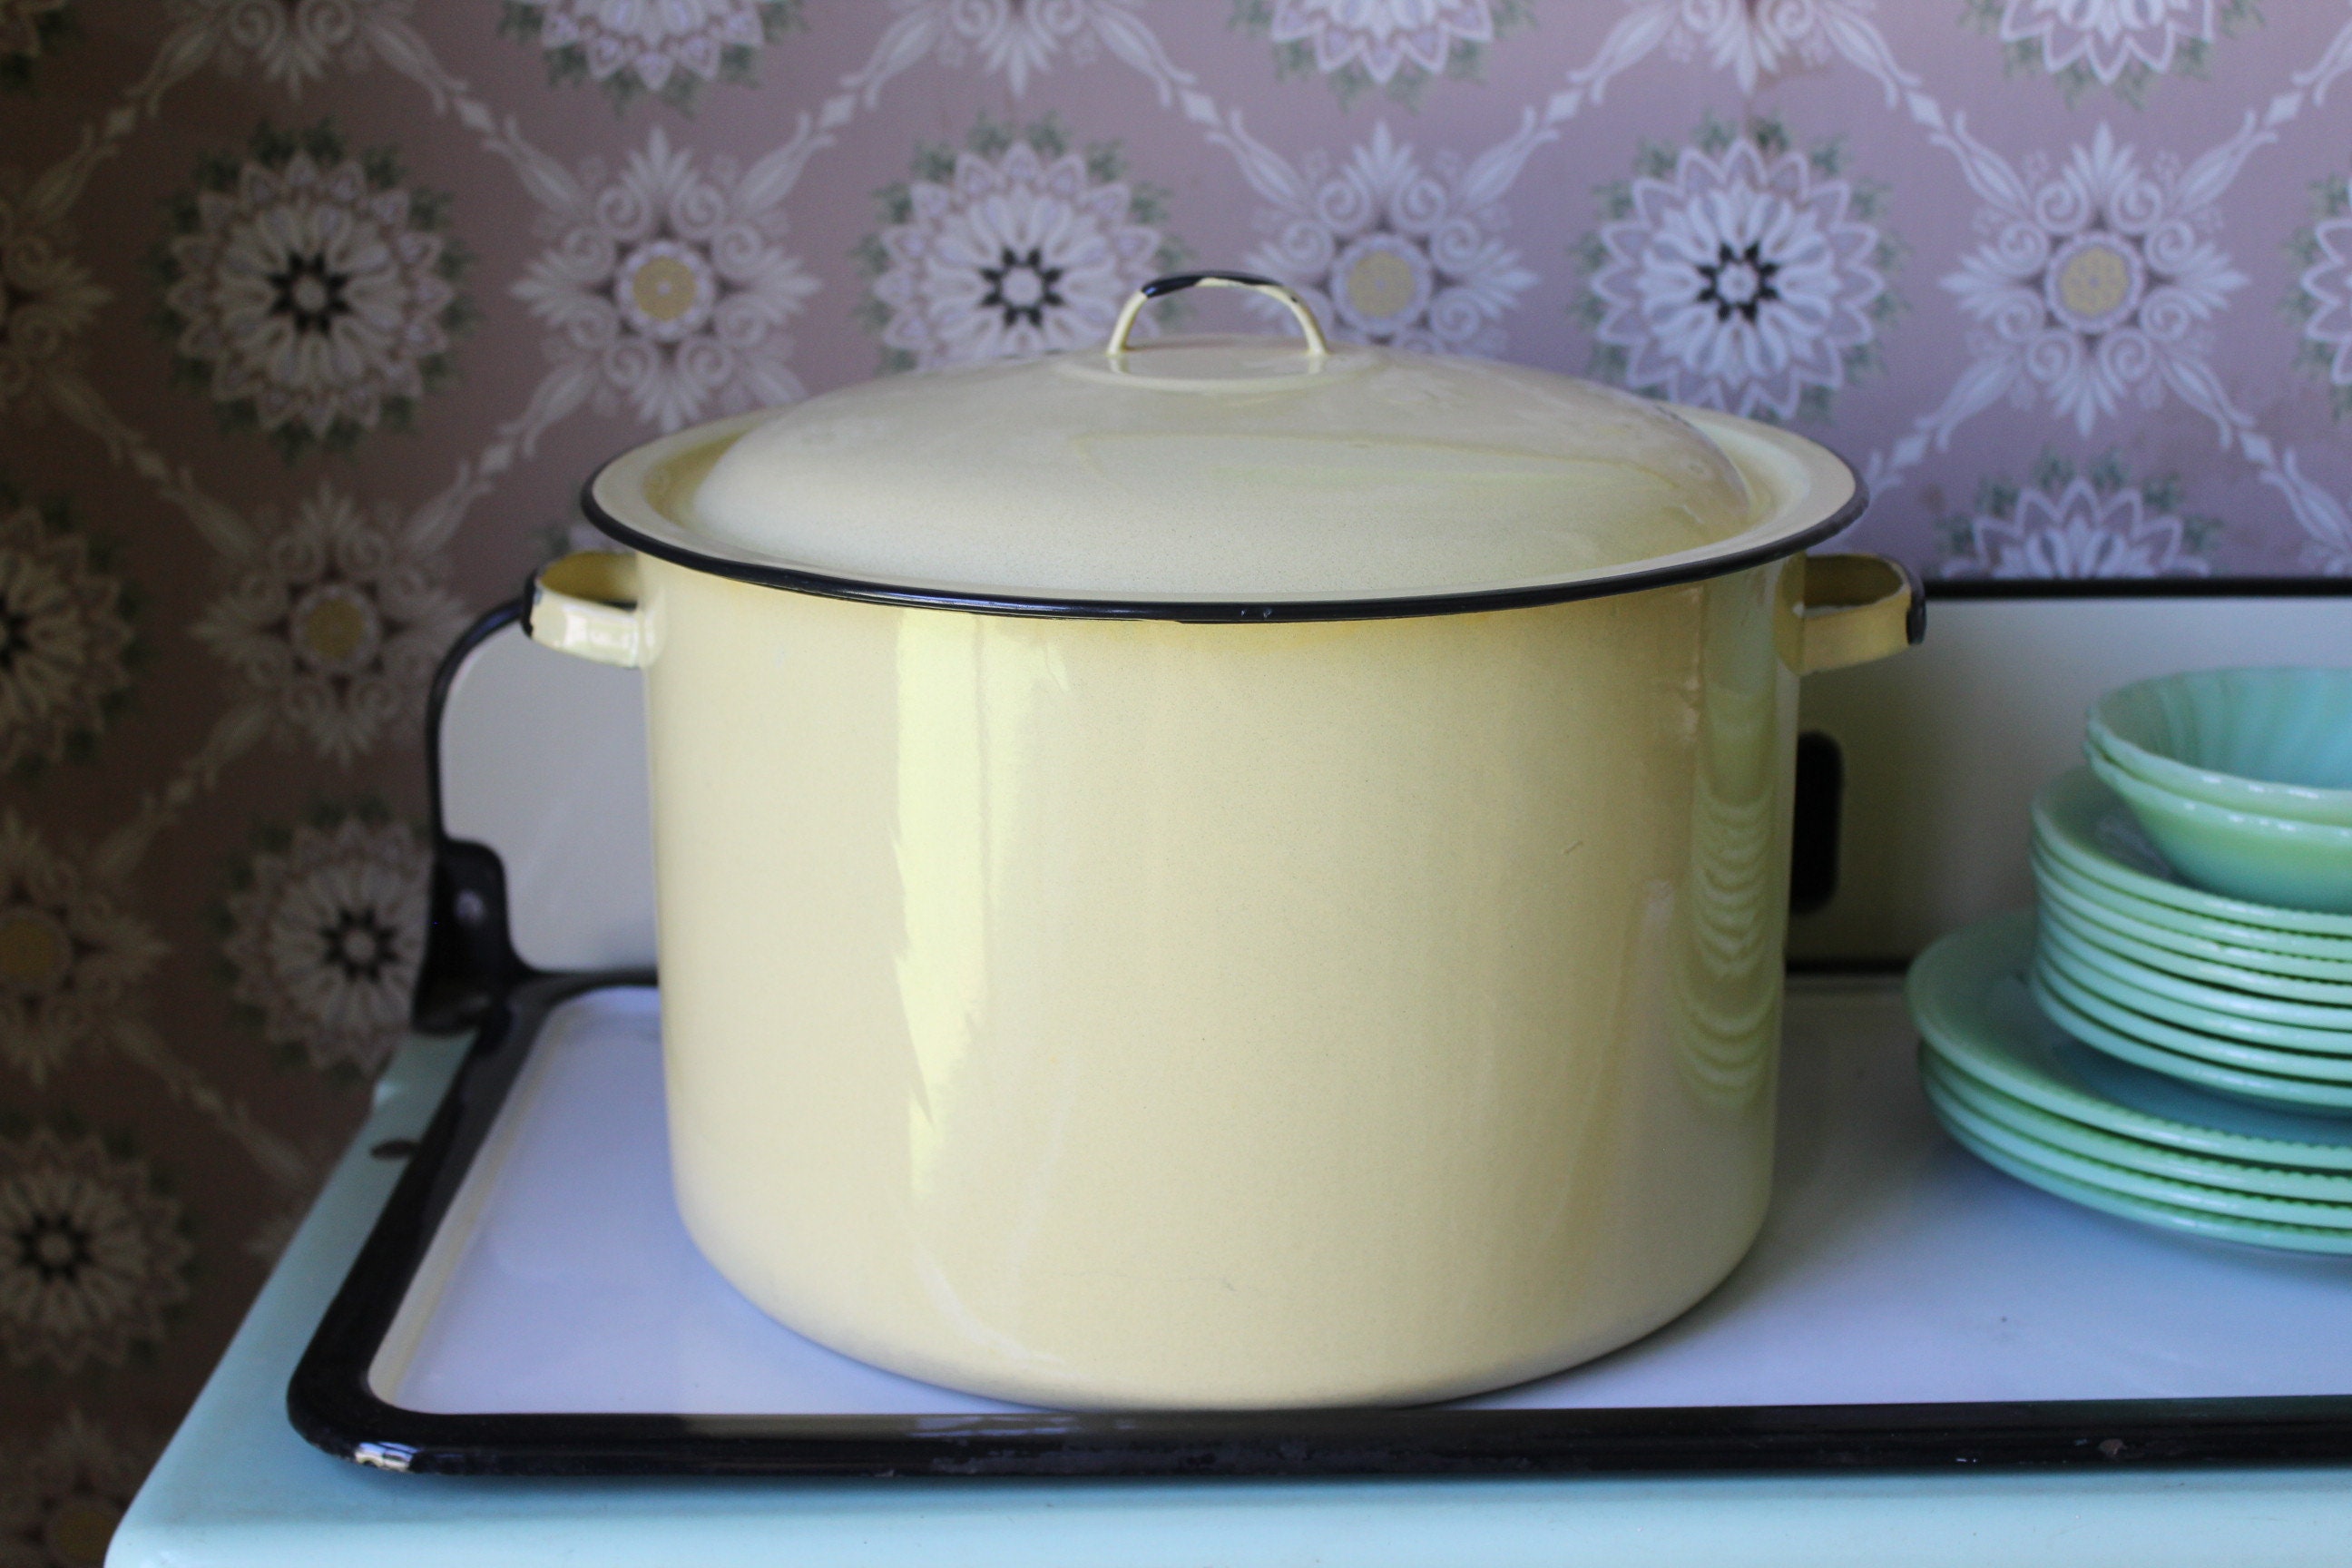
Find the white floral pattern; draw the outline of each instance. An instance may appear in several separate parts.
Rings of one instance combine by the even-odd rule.
[[[144,923],[121,910],[82,865],[54,849],[12,811],[0,815],[0,1057],[38,1084],[80,1048],[100,1041],[128,1006],[132,992],[166,949]]]
[[[133,637],[123,613],[122,584],[95,565],[87,539],[30,504],[6,506],[11,497],[0,489],[0,773],[58,761],[94,740],[130,679],[124,660]]]
[[[1977,223],[1987,238],[1942,282],[1982,329],[1977,350],[2022,405],[2042,401],[2087,437],[2101,419],[2114,417],[2127,397],[2156,407],[2170,390],[2231,431],[2231,422],[2208,362],[2211,322],[2246,281],[2211,238],[2221,223],[2211,203],[2228,174],[2206,172],[2207,159],[2187,174],[2164,163],[2145,172],[2135,151],[2101,124],[2089,147],[2076,146],[2062,168],[2037,158],[2026,161],[2013,199],[1981,211]]]
[[[1328,333],[1343,341],[1382,344],[1423,352],[1496,355],[1506,347],[1501,321],[1537,278],[1498,237],[1506,220],[1491,191],[1468,181],[1458,159],[1445,153],[1425,166],[1412,145],[1394,139],[1384,122],[1335,170],[1322,153],[1309,153],[1287,199],[1259,216],[1258,226],[1272,237],[1249,254],[1248,265],[1288,283],[1308,300]]]
[[[436,553],[418,548],[398,507],[380,500],[371,512],[323,480],[286,525],[268,523],[266,542],[237,583],[194,623],[194,635],[230,666],[282,725],[335,763],[348,763],[389,734],[402,733],[420,721],[433,669],[467,621],[464,606],[442,585],[447,567]]]
[[[0,1346],[16,1365],[44,1365],[68,1374],[89,1363],[120,1365],[133,1344],[156,1342],[166,1331],[166,1313],[188,1294],[184,1268],[191,1255],[177,1203],[159,1191],[144,1162],[110,1152],[95,1135],[67,1139],[43,1127],[22,1139],[0,1139]]]
[[[1033,77],[1042,77],[1065,55],[1073,64],[1087,65],[1105,50],[1151,79],[1164,106],[1174,89],[1195,79],[1173,65],[1138,14],[1143,0],[891,0],[896,17],[878,40],[866,67],[844,79],[843,85],[873,107],[885,83],[928,57],[952,69],[976,58],[985,73],[1003,76],[1015,98],[1025,95]]]
[[[984,124],[972,145],[952,155],[932,153],[919,159],[915,180],[884,194],[885,215],[893,220],[866,247],[872,279],[869,320],[897,363],[929,368],[954,363],[1022,357],[1101,342],[1129,294],[1174,260],[1166,238],[1150,221],[1153,199],[1118,176],[1115,155],[1105,150],[1094,161],[1065,147],[1055,127],[1034,127],[1008,141]]]
[[[1244,0],[1236,9],[1237,21],[1269,38],[1284,74],[1315,73],[1332,82],[1345,102],[1368,87],[1376,87],[1408,103],[1427,81],[1443,74],[1475,75],[1499,29],[1525,20],[1524,7],[1511,0]]]
[[[2205,77],[2217,44],[2264,20],[2254,0],[1966,0],[1963,16],[2000,42],[2010,71],[2045,76],[2059,85],[2071,107],[2087,91],[2105,90],[2134,107],[2145,107],[2149,86],[2166,76]]]
[[[637,92],[651,92],[682,107],[691,104],[700,86],[727,78],[750,83],[754,56],[794,23],[799,0],[508,0],[502,28],[536,43],[548,56],[551,80],[592,80],[625,104]]]
[[[2342,176],[2324,181],[2320,220],[2298,237],[2296,250],[2305,264],[2297,280],[2298,291],[2292,303],[2302,320],[2303,359],[2328,386],[2337,417],[2352,416],[2352,189]]]
[[[1877,228],[1859,215],[1865,204],[1849,181],[1822,175],[1814,163],[1771,135],[1771,145],[1703,132],[1701,144],[1682,148],[1668,169],[1639,176],[1612,195],[1617,220],[1604,225],[1586,255],[1592,272],[1587,313],[1602,351],[1598,363],[1630,385],[1675,401],[1779,418],[1827,411],[1828,399],[1864,365],[1875,338],[1874,319],[1891,304],[1885,274],[1892,252]]]
[[[1267,32],[1276,44],[1304,42],[1311,48],[1315,68],[1327,76],[1355,67],[1378,84],[1386,85],[1409,65],[1431,75],[1444,70],[1456,46],[1491,43],[1496,32],[1487,0],[1276,0]]]
[[[40,185],[27,192],[15,177],[0,173],[0,415],[43,409],[79,385],[75,342],[112,297],[72,254],[65,206]]]
[[[1823,64],[1838,57],[1838,31],[1869,26],[1865,19],[1874,8],[1873,0],[1631,0],[1661,18],[1668,28],[1664,44],[1671,58],[1687,59],[1703,55],[1712,67],[1732,70],[1742,93],[1753,93],[1759,82],[1801,68]]]
[[[171,0],[170,10],[208,41],[219,66],[234,75],[250,62],[267,82],[298,98],[308,85],[322,78],[331,63],[355,71],[371,64],[379,30],[388,26],[404,31],[415,0]]]
[[[1611,82],[1661,49],[1671,59],[1686,62],[1700,57],[1713,68],[1731,70],[1743,95],[1751,94],[1764,82],[1798,69],[1842,61],[1863,70],[1879,84],[1890,110],[1909,98],[1916,109],[1933,102],[1921,95],[1921,78],[1899,65],[1874,17],[1875,0],[1625,0],[1628,8],[1588,62],[1568,73],[1569,88],[1547,107],[1555,121],[1603,99]]]
[[[2079,66],[2103,85],[2113,85],[2135,67],[2158,76],[2173,69],[2176,54],[2183,45],[2210,45],[2216,37],[2217,0],[2004,0],[1998,35],[2004,43],[2027,45],[2038,50],[2042,69],[2055,77]]]
[[[803,393],[789,365],[792,340],[782,330],[819,286],[778,243],[786,229],[782,204],[793,183],[770,157],[743,173],[726,157],[702,163],[657,128],[611,179],[593,162],[541,226],[551,242],[512,289],[551,330],[546,350],[559,366],[539,401],[567,408],[589,398],[607,412],[625,398],[638,418],[667,432],[712,415],[789,402]]]
[[[121,1439],[98,1426],[75,1407],[37,1446],[27,1437],[0,1451],[0,1568],[100,1568],[108,1546],[153,1456],[154,1445],[142,1437]]]
[[[2202,554],[2219,525],[2179,516],[2168,495],[2154,495],[2109,479],[2083,477],[2064,468],[2021,490],[1990,486],[1974,514],[1947,521],[1944,529],[1953,549],[1942,574],[1958,578],[2032,579],[2139,578],[2169,575],[2210,576],[2211,566]]]
[[[207,162],[195,192],[182,198],[156,261],[165,279],[164,319],[183,370],[236,421],[254,421],[291,457],[312,444],[346,446],[383,421],[404,425],[431,384],[444,375],[454,332],[467,313],[454,283],[464,258],[439,231],[438,205],[407,189],[386,156],[354,157],[324,128],[296,138],[264,129],[246,158]]]
[[[428,857],[417,836],[404,825],[352,815],[321,824],[297,826],[281,844],[255,853],[227,903],[230,931],[223,950],[236,975],[232,994],[254,1011],[261,1032],[271,1044],[298,1052],[320,1070],[344,1069],[373,1076],[406,1032],[409,1002],[424,949]]]

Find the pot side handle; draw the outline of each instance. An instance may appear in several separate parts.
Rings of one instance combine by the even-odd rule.
[[[1877,660],[1921,641],[1925,632],[1926,601],[1920,580],[1904,564],[1872,553],[1811,554],[1804,558],[1804,597],[1801,611],[1799,674],[1810,674]]]
[[[619,552],[583,551],[565,555],[541,569],[532,581],[527,624],[530,637],[544,646],[596,662],[632,668],[643,665],[647,644],[638,605],[638,566],[635,555]]]

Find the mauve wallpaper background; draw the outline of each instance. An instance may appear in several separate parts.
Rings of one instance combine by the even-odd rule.
[[[1252,266],[1301,287],[1342,337],[1506,357],[1786,422],[1864,467],[1878,500],[1850,539],[1938,575],[2336,574],[2352,569],[2352,6],[2324,0],[0,0],[0,1563],[89,1562],[364,1107],[367,1083],[400,1037],[424,910],[422,697],[439,651],[572,531],[576,485],[599,459],[661,430],[890,372],[1095,342],[1134,285],[1178,264]],[[1202,300],[1192,325],[1244,324],[1230,300]]]

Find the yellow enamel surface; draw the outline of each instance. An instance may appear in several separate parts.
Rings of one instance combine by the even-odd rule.
[[[1764,514],[1736,461],[1697,427],[1658,403],[1528,367],[1351,345],[1313,363],[1285,339],[1180,338],[1134,349],[1113,368],[1099,353],[1081,353],[869,381],[793,404],[744,432],[714,464],[679,520],[698,538],[782,565],[867,582],[949,584],[995,594],[1157,598],[1191,595],[1249,599],[1451,592],[1552,579],[1717,545],[1747,531]]]
[[[644,565],[665,1027],[678,1202],[697,1241],[752,1300],[821,1342],[914,1375],[1019,1400],[1076,1406],[1275,1405],[1427,1400],[1517,1381],[1598,1354],[1674,1316],[1732,1267],[1761,1221],[1769,1155],[1794,694],[1781,565],[1685,586],[1502,613],[1345,623],[1224,626],[990,616],[871,606],[761,588],[649,560]]]
[[[1806,557],[1802,575],[1801,650],[1796,661],[1800,673],[1811,674],[1875,660],[1902,650],[1909,642],[1913,589],[1898,566],[1882,557],[1866,554],[1822,554]]]
[[[644,663],[651,651],[645,637],[645,620],[637,612],[638,583],[637,559],[634,554],[606,551],[581,551],[564,556],[542,568],[532,582],[530,623],[530,637],[544,646],[597,662],[632,668]]]

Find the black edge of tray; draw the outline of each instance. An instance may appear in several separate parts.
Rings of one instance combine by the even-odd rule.
[[[442,731],[445,710],[457,678],[474,651],[509,625],[528,625],[528,589],[480,616],[455,641],[436,666],[426,705],[424,739],[432,848],[425,951],[412,994],[411,1018],[416,1028],[430,1033],[451,1031],[479,1024],[505,994],[539,973],[517,955],[511,942],[503,861],[488,846],[453,837],[446,830],[442,787]]]
[[[2214,577],[2127,577],[2088,579],[1928,579],[1925,584],[1927,597],[1935,600],[2080,599],[2325,598],[2352,595],[2352,577],[2218,576]]]
[[[550,1012],[567,999],[603,986],[648,984],[649,975],[632,973],[550,977],[527,982],[491,1012],[295,1371],[288,1390],[288,1412],[300,1435],[332,1455],[383,1468],[416,1473],[604,1476],[688,1474],[860,1477],[1236,1477],[1495,1475],[2338,1461],[2352,1458],[2352,1395],[2078,1401],[1477,1411],[1445,1409],[875,1415],[446,1415],[403,1409],[376,1396],[366,1376],[412,1276]]]

